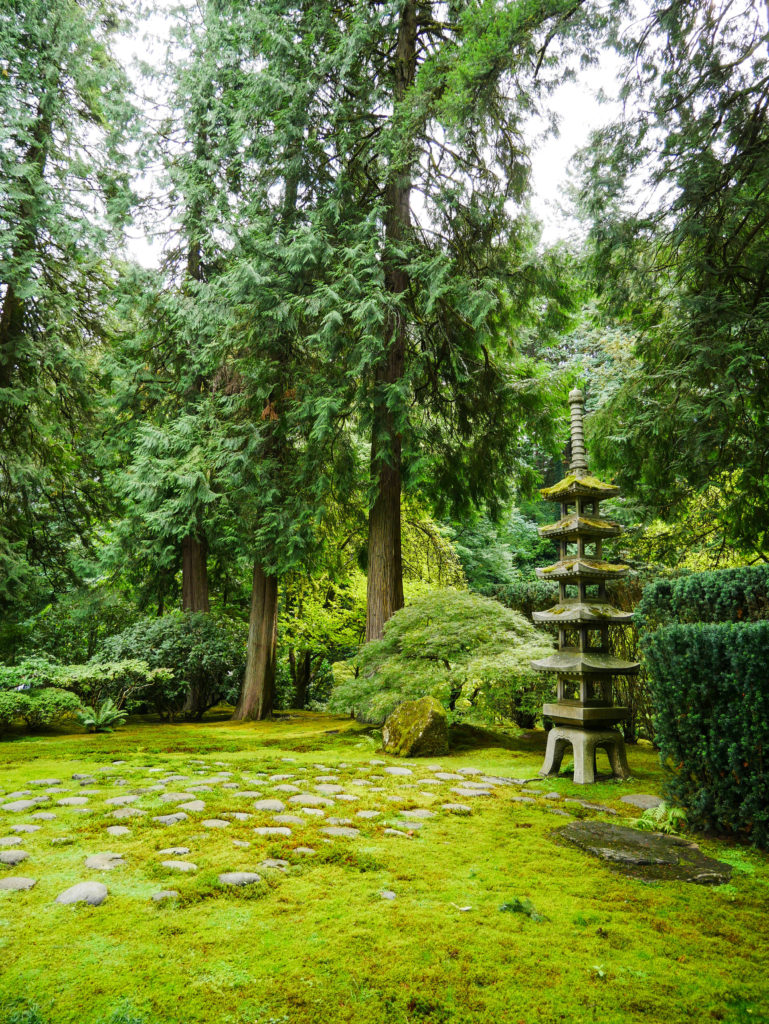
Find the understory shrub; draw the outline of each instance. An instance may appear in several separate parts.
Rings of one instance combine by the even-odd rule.
[[[73,717],[80,708],[80,701],[74,693],[52,687],[22,692],[11,690],[0,691],[0,732],[5,731],[17,720],[23,719],[30,730],[51,725],[67,717]]]
[[[152,710],[170,719],[183,712],[194,719],[200,719],[206,710],[220,703],[236,703],[245,667],[248,626],[237,620],[205,613],[175,612],[161,617],[143,618],[122,632],[103,641],[98,656],[108,660],[143,659],[151,668],[168,670],[168,674],[155,685],[142,692],[141,699],[144,710]]]
[[[635,612],[635,620],[640,629],[647,632],[671,622],[693,623],[698,622],[741,622],[769,618],[769,566],[749,566],[700,572],[656,580],[645,588]]]
[[[84,706],[77,715],[77,719],[85,728],[87,732],[103,733],[113,731],[113,727],[123,723],[127,717],[127,713],[116,706],[112,700],[108,698],[96,707]]]
[[[362,720],[380,724],[402,701],[432,695],[457,716],[471,712],[492,721],[509,720],[527,728],[533,725],[540,710],[544,693],[549,695],[553,682],[530,668],[530,660],[548,656],[553,650],[552,641],[521,615],[488,598],[463,591],[446,589],[430,591],[393,615],[386,625],[383,639],[365,645],[352,663],[333,668],[338,681],[328,706],[333,710],[353,712]]]
[[[769,620],[743,623],[677,623],[662,627],[644,638],[643,644],[656,712],[656,737],[662,756],[673,770],[666,784],[666,799],[686,808],[690,825],[725,832],[749,838],[756,846],[769,846],[769,804],[766,781],[769,767]]]

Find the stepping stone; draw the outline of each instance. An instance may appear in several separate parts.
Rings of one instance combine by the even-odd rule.
[[[451,792],[463,797],[490,796],[492,795],[491,791],[486,789],[479,789],[463,787],[452,787]]]
[[[223,885],[234,886],[243,886],[257,883],[261,881],[261,876],[253,872],[225,872],[218,876],[219,883]]]
[[[569,813],[567,811],[557,808],[547,808],[548,813],[561,816],[570,817]]]
[[[228,827],[231,823],[224,819],[219,819],[215,818],[213,819],[205,819],[201,821],[202,826],[206,828],[211,828],[218,829]]]
[[[50,821],[56,819],[57,815],[51,812],[38,812],[38,813],[31,815],[32,820]]]
[[[303,814],[310,816],[325,818],[325,811],[318,808],[306,807],[301,808]]]
[[[410,776],[414,774],[411,769],[405,767],[395,766],[388,766],[384,768],[384,772],[393,776]]]
[[[13,891],[21,891],[28,890],[36,885],[38,880],[22,876],[7,877],[0,878],[0,890]]]
[[[391,890],[382,890],[381,895],[382,899],[386,900],[391,901],[396,899],[396,893]]]
[[[356,795],[343,793],[341,793],[336,796],[336,800],[347,802],[353,802],[358,800],[360,798]]]
[[[18,833],[33,833],[41,830],[42,826],[38,825],[24,824],[20,824],[11,826],[11,831]]]
[[[20,790],[18,791],[14,791],[6,795],[6,798],[9,799],[21,798],[32,795],[30,790]]]
[[[658,796],[650,794],[628,794],[620,798],[621,802],[646,810],[655,808],[661,805],[663,801]]]
[[[233,845],[239,848],[250,848],[252,844],[246,841],[238,840],[233,840]]]
[[[333,775],[320,775],[315,778],[315,783],[320,784],[338,784],[340,776],[337,774]]]
[[[293,852],[298,854],[307,855],[315,855],[316,851],[312,848],[304,846],[294,848]]]
[[[83,777],[79,780],[79,784],[81,787],[84,786],[97,785],[97,780],[92,777]]]
[[[381,766],[386,764],[386,762],[380,759],[373,759],[369,761],[369,764],[373,766]]]
[[[73,807],[86,805],[89,801],[88,796],[80,796],[78,797],[72,797],[62,798],[57,801],[57,805],[67,807],[71,806]]]
[[[136,792],[141,795],[144,795],[156,792],[165,792],[165,787],[161,784],[153,785],[140,788]]]
[[[227,817],[237,821],[241,821],[241,822],[250,820],[254,816],[244,812],[227,812]]]
[[[4,847],[11,846],[15,846],[19,845],[24,841],[18,836],[1,837],[0,840],[0,846]]]
[[[275,858],[271,858],[260,862],[260,866],[264,868],[273,869],[284,871],[290,867],[290,862],[283,859]]]
[[[296,777],[292,774],[277,774],[269,776],[269,781],[274,782],[284,782]]]
[[[212,792],[212,787],[207,785],[203,784],[199,785],[188,787],[189,791],[196,794],[202,792]],[[237,795],[246,796],[260,796],[260,793],[254,793],[242,792]]]
[[[158,850],[159,855],[172,855],[181,856],[191,853],[190,848],[179,846],[166,848]]]
[[[188,819],[187,813],[182,812],[175,812],[177,813],[166,815],[153,817],[152,820],[164,825],[169,826],[173,825]],[[116,815],[121,812],[115,812]]]
[[[412,838],[407,832],[401,831],[391,827],[387,827],[384,831],[384,835],[400,836],[398,837]]]
[[[382,812],[377,810],[358,810],[356,816],[363,819],[373,819],[380,816]]]
[[[0,851],[0,865],[9,866],[14,866],[24,861],[29,857],[29,853],[23,850],[10,849]]]
[[[254,832],[259,835],[266,836],[291,836],[292,832],[290,828],[282,826],[262,826],[254,829]]]
[[[196,799],[195,798],[194,794],[186,792],[178,793],[172,793],[164,792],[159,795],[158,799],[162,802],[167,803],[177,804]]]
[[[93,855],[86,858],[85,864],[86,868],[100,870],[112,870],[116,867],[125,863],[123,856],[116,853],[107,852]]]
[[[286,805],[281,800],[273,799],[264,799],[256,802],[253,806],[253,810],[258,810],[278,812],[286,810]]]
[[[480,782],[469,781],[465,781],[463,784],[464,787],[469,789],[484,790],[489,790],[487,784]]]
[[[134,807],[129,806],[127,807],[122,807],[110,813],[109,816],[115,819],[120,820],[135,817],[144,816],[146,812]]]
[[[544,794],[544,799],[552,800],[556,800],[561,799],[562,795],[555,791]]]
[[[162,890],[152,895],[152,900],[156,902],[160,902],[168,899],[179,898],[179,892],[175,890]]]
[[[520,796],[513,796],[510,798],[512,802],[528,804],[535,804],[536,800],[532,797]]]
[[[51,778],[49,779],[42,779],[32,780],[28,783],[29,785],[45,787],[48,786],[57,786],[61,785],[62,780],[55,778]]]
[[[131,834],[131,830],[124,826],[119,826],[108,826],[105,831],[110,835],[114,837],[119,837]]]
[[[299,794],[289,798],[289,803],[299,805],[303,807],[321,807],[334,806],[334,800],[315,794]]]
[[[167,870],[189,873],[197,871],[197,865],[191,862],[180,860],[173,860],[165,860],[161,862],[161,866],[165,867]]]
[[[223,783],[221,788],[225,789],[234,790],[239,789],[239,783]]]
[[[441,785],[442,783],[440,779],[434,778],[426,778],[428,779],[423,779],[417,784],[420,786],[424,786]]]
[[[584,800],[572,798],[567,798],[565,802],[573,803],[577,803],[584,808],[616,816],[619,813],[614,809],[601,804],[592,803]]]
[[[456,773],[442,772],[435,772],[436,778],[442,781],[463,781],[463,776]]]
[[[424,819],[432,818],[436,816],[436,812],[423,808],[419,808],[415,809],[401,811],[403,818]]]
[[[203,800],[193,800],[180,805],[179,804],[180,810],[194,812],[203,812],[206,806]]]
[[[391,826],[400,829],[409,830],[418,830],[422,828],[424,823],[422,822],[413,821],[391,820]]]
[[[281,815],[276,815],[273,819],[276,823],[288,825],[294,824],[301,825],[305,824],[305,819],[297,815],[287,814],[283,814]]]
[[[262,795],[261,791],[251,790],[244,790],[238,792],[237,796],[241,797],[259,799]],[[209,787],[204,787],[207,789]]]
[[[163,780],[164,782],[177,781],[186,781],[188,778],[188,776],[175,773],[165,775]]]
[[[332,817],[328,818],[328,824],[332,826],[351,826],[353,823],[351,819]]]
[[[358,829],[349,827],[337,826],[323,827],[319,830],[323,833],[330,836],[352,838],[357,837],[360,833]]]
[[[105,800],[105,805],[110,806],[124,806],[133,803],[141,798],[140,794],[127,794],[125,795],[121,795]]]
[[[509,778],[490,776],[482,776],[480,781],[488,785],[514,785],[518,781]]]
[[[295,785],[289,783],[277,785],[273,787],[274,791],[285,793],[294,794],[302,792],[301,788]]]
[[[65,793],[69,791],[69,787],[57,786],[55,787],[51,787],[45,790],[45,794],[51,795],[56,794]]]
[[[457,769],[458,773],[468,776],[481,775],[484,773],[480,769],[473,767],[463,767]]]
[[[13,812],[20,812],[32,809],[36,807],[38,803],[37,799],[32,800],[17,800],[2,806],[2,810]]]
[[[371,783],[367,780],[361,779],[355,779],[350,782],[349,785],[359,787],[370,787]]]
[[[70,777],[75,781],[79,781],[96,782],[92,775],[85,773],[75,773]]]
[[[434,772],[443,771],[442,766],[438,764],[432,764],[426,766],[426,770]]]
[[[85,903],[92,906],[100,906],[108,896],[108,890],[104,884],[96,882],[81,882],[69,888],[57,896],[55,903],[69,905],[80,903]]]
[[[447,803],[442,805],[442,809],[458,815],[468,815],[472,814],[472,807],[458,803]]]

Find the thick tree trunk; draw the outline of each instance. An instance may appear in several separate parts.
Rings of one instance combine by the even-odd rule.
[[[210,607],[207,567],[208,544],[205,538],[199,538],[189,535],[182,540],[182,607],[184,611],[203,612],[210,612]]]
[[[294,705],[296,709],[303,709],[307,706],[310,684],[312,676],[312,655],[310,650],[301,650],[298,659],[292,647],[289,654],[292,677],[295,693]]]
[[[275,684],[277,626],[277,599],[278,593],[277,576],[267,575],[257,560],[254,567],[250,612],[247,660],[241,695],[232,720],[261,720],[270,717],[273,709]]]
[[[386,356],[376,373],[377,394],[375,400],[370,473],[377,483],[377,493],[369,518],[366,641],[382,638],[385,622],[404,604],[402,572],[401,523],[401,440],[394,417],[386,403],[387,385],[396,384],[404,374],[407,324],[401,310],[390,315],[386,325],[388,348]],[[402,102],[415,77],[417,32],[416,4],[410,0],[404,5],[399,28],[394,73],[394,101]],[[411,167],[407,165],[397,170],[387,185],[387,208],[384,234],[388,243],[395,246],[406,237],[410,224]],[[385,285],[390,294],[399,295],[408,289],[408,275],[401,267],[385,265]]]

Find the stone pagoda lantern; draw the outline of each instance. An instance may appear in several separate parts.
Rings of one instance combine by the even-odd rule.
[[[612,705],[612,676],[637,674],[639,665],[610,655],[608,640],[608,625],[630,623],[633,614],[616,609],[607,601],[606,581],[624,576],[629,567],[602,561],[602,540],[619,535],[620,525],[599,515],[600,501],[618,495],[620,490],[588,474],[583,432],[583,394],[575,389],[569,395],[571,414],[571,461],[568,475],[554,486],[541,490],[544,499],[560,503],[561,518],[554,524],[539,528],[540,535],[554,539],[559,545],[558,563],[535,571],[540,578],[559,582],[559,601],[553,608],[532,614],[536,622],[558,623],[559,651],[544,659],[532,662],[534,670],[557,674],[557,696],[555,702],[543,705],[543,713],[555,723],[548,736],[545,760],[540,776],[557,775],[567,745],[573,748],[575,784],[594,783],[596,774],[595,760],[597,748],[606,748],[614,777],[627,778],[629,774],[623,737],[614,725],[627,717],[629,709]]]

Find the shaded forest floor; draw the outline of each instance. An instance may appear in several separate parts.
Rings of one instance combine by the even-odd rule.
[[[624,794],[659,792],[661,776],[656,754],[648,748],[628,748],[633,780],[576,787],[566,777],[518,786],[492,786],[491,796],[457,796],[462,780],[436,779],[433,759],[402,761],[381,755],[377,735],[345,718],[301,713],[269,723],[235,725],[215,715],[201,724],[168,725],[133,720],[113,735],[21,735],[0,743],[2,803],[45,793],[33,780],[60,779],[48,801],[31,811],[0,811],[0,836],[22,838],[1,849],[23,849],[30,857],[2,873],[36,878],[27,892],[0,892],[0,1024],[159,1024],[415,1024],[600,1022],[606,1024],[718,1021],[734,1024],[769,1020],[769,986],[764,955],[769,943],[769,857],[733,843],[701,839],[703,851],[735,866],[731,884],[714,888],[675,882],[645,882],[623,876],[578,849],[556,843],[553,832],[573,817],[594,817],[627,825],[641,812],[619,801]],[[543,732],[503,737],[464,732],[465,747],[436,760],[444,774],[477,767],[485,775],[533,779],[542,763]],[[169,827],[152,819],[177,809],[149,787],[171,773],[184,777],[163,781],[165,791],[188,792],[206,805]],[[103,881],[110,893],[100,907],[57,905],[56,895],[80,881]],[[187,847],[197,871],[177,875],[162,867],[160,849]],[[238,796],[239,789],[283,802],[294,822],[276,823],[276,810],[254,810],[256,797]],[[85,856],[106,851],[122,854],[126,863],[104,872],[85,869]],[[241,889],[219,885],[218,874],[229,871],[255,871],[263,881]],[[120,804],[105,801],[137,792],[135,816],[112,819]],[[302,793],[323,793],[328,801],[309,814],[292,797]],[[616,816],[565,802],[570,796],[606,805]],[[328,836],[329,818],[359,832],[354,836]],[[536,915],[499,909],[530,900]],[[263,826],[290,828],[291,835],[255,834]],[[445,802],[472,806],[470,815],[443,810]],[[154,892],[177,889],[179,897],[155,903]],[[86,805],[59,805],[91,788]],[[72,775],[90,773],[97,782],[80,787]],[[129,830],[118,838],[104,830],[118,824]],[[23,822],[40,826],[35,832],[15,832]],[[413,775],[390,775],[393,766],[410,768]],[[34,811],[55,814],[55,819],[32,819]],[[264,868],[266,858],[289,862]],[[206,828],[207,819],[230,823]]]

